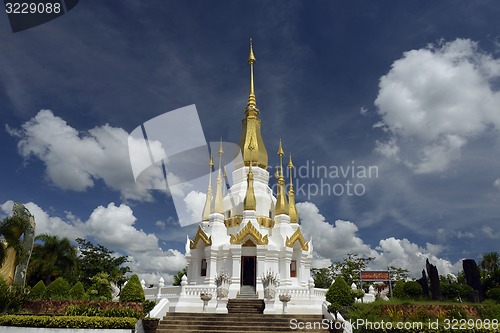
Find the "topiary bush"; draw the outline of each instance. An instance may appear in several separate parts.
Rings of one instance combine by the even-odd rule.
[[[71,289],[69,292],[70,299],[75,300],[81,300],[85,299],[85,290],[83,285],[81,282],[77,282]]]
[[[404,288],[405,282],[401,280],[398,280],[395,285],[393,289],[393,296],[396,298],[401,299],[405,299],[406,297],[406,293],[405,295]]]
[[[143,302],[145,299],[145,294],[138,277],[135,273],[130,278],[127,283],[122,289],[120,296],[120,302]]]
[[[49,328],[62,328],[66,329],[71,328],[102,329],[134,329],[137,319],[128,317],[120,318],[98,317],[72,316],[29,316],[23,315],[19,316],[13,315],[6,315],[4,316],[0,316],[0,326],[36,327]]]
[[[109,279],[109,274],[102,272],[95,275],[92,279],[92,284],[88,290],[88,297],[92,300],[101,300],[103,301],[112,299],[112,292],[111,285]]]
[[[407,298],[413,299],[417,299],[421,297],[423,293],[423,290],[421,286],[418,282],[414,281],[409,281],[405,283],[404,282],[403,291],[404,293]]]
[[[330,304],[328,310],[332,313],[337,314],[337,312],[341,312],[346,307],[350,306],[354,304],[354,298],[351,292],[350,288],[343,278],[340,275],[330,287],[325,295],[327,300]]]
[[[31,290],[29,295],[31,300],[38,300],[43,298],[45,293],[46,287],[43,281],[41,279]]]
[[[45,290],[44,297],[45,299],[58,300],[63,300],[68,299],[70,287],[68,283],[64,278],[60,277],[58,277],[58,278],[48,285]]]
[[[496,287],[498,288],[493,288],[486,292],[487,297],[495,301],[495,302],[500,303],[500,288]]]

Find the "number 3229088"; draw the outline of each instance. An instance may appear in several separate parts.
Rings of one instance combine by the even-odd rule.
[[[51,14],[55,13],[56,14],[61,13],[61,4],[56,2],[57,3],[19,3],[15,2],[11,3],[9,2],[5,4],[6,12],[8,14]]]

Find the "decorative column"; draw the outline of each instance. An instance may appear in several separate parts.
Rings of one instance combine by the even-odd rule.
[[[229,294],[228,298],[235,298],[240,290],[241,280],[241,254],[242,250],[240,245],[231,245],[230,249],[230,253],[232,261],[231,284],[229,290]]]
[[[267,251],[266,246],[262,245],[257,245],[256,252],[256,258],[257,262],[256,269],[256,292],[257,292],[259,296],[264,294],[264,289],[262,284],[261,277],[265,274],[266,254]]]
[[[205,284],[207,284],[210,286],[215,286],[215,277],[217,273],[217,258],[218,250],[208,247],[207,247],[205,251],[206,256],[207,260],[207,275],[205,279]]]

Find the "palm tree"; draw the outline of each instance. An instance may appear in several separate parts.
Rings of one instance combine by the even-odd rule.
[[[75,247],[72,246],[68,238],[60,238],[57,236],[45,234],[41,234],[34,239],[36,243],[34,247],[31,260],[28,269],[28,273],[31,285],[42,279],[47,286],[53,280],[60,276],[73,283],[77,274],[77,269],[78,261]]]
[[[485,253],[484,252],[482,261],[480,262],[480,266],[482,269],[484,274],[484,278],[487,278],[495,275],[500,269],[500,254],[497,252],[488,252],[490,253]]]

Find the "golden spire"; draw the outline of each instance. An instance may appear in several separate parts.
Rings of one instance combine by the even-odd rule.
[[[288,196],[289,196],[289,210],[290,222],[293,223],[298,223],[298,215],[297,210],[295,204],[294,194],[293,185],[293,177],[292,179],[293,168],[292,157],[290,153],[290,157],[288,165],[289,170],[290,174],[290,184]]]
[[[254,72],[253,65],[255,64],[256,60],[256,59],[253,52],[252,39],[250,39],[250,51],[247,61],[248,59],[248,63],[250,66],[250,85],[247,109],[253,109],[255,113],[255,117],[259,112],[256,108],[256,98],[254,88]]]
[[[212,191],[211,185],[212,183],[212,172],[214,164],[212,158],[212,154],[210,154],[209,167],[209,179],[207,192],[205,204],[202,216],[202,220],[204,221],[208,221],[209,220],[209,216],[211,212]]]
[[[251,163],[260,167],[266,169],[268,165],[268,157],[266,149],[263,142],[260,130],[261,122],[258,117],[259,111],[256,104],[256,100],[254,84],[254,65],[256,62],[256,58],[253,51],[252,41],[250,38],[250,50],[248,58],[248,63],[250,66],[250,85],[247,105],[245,112],[246,117],[242,122],[242,133],[240,139],[240,148],[243,155],[244,165],[248,166]],[[254,138],[254,152],[252,153],[248,150],[249,144],[251,138]],[[251,154],[253,158],[249,158]]]
[[[222,138],[220,142],[219,155],[219,163],[217,181],[216,188],[216,192],[213,204],[212,212],[223,214],[224,212],[223,196],[222,181],[222,173],[221,175],[222,161],[223,152],[222,143]]]
[[[250,162],[249,169],[247,180],[247,190],[246,195],[244,201],[244,210],[256,210],[256,200],[254,192],[253,179],[252,165]],[[251,138],[250,141],[248,148],[250,152],[251,153],[254,149],[253,142],[253,138]]]
[[[283,167],[282,158],[284,153],[281,140],[280,138],[280,142],[278,151],[278,155],[280,158],[280,163],[279,170],[276,171],[276,176],[278,184],[277,194],[276,209],[275,215],[283,214],[289,215],[289,208],[286,196],[285,189],[285,183],[283,175]]]

